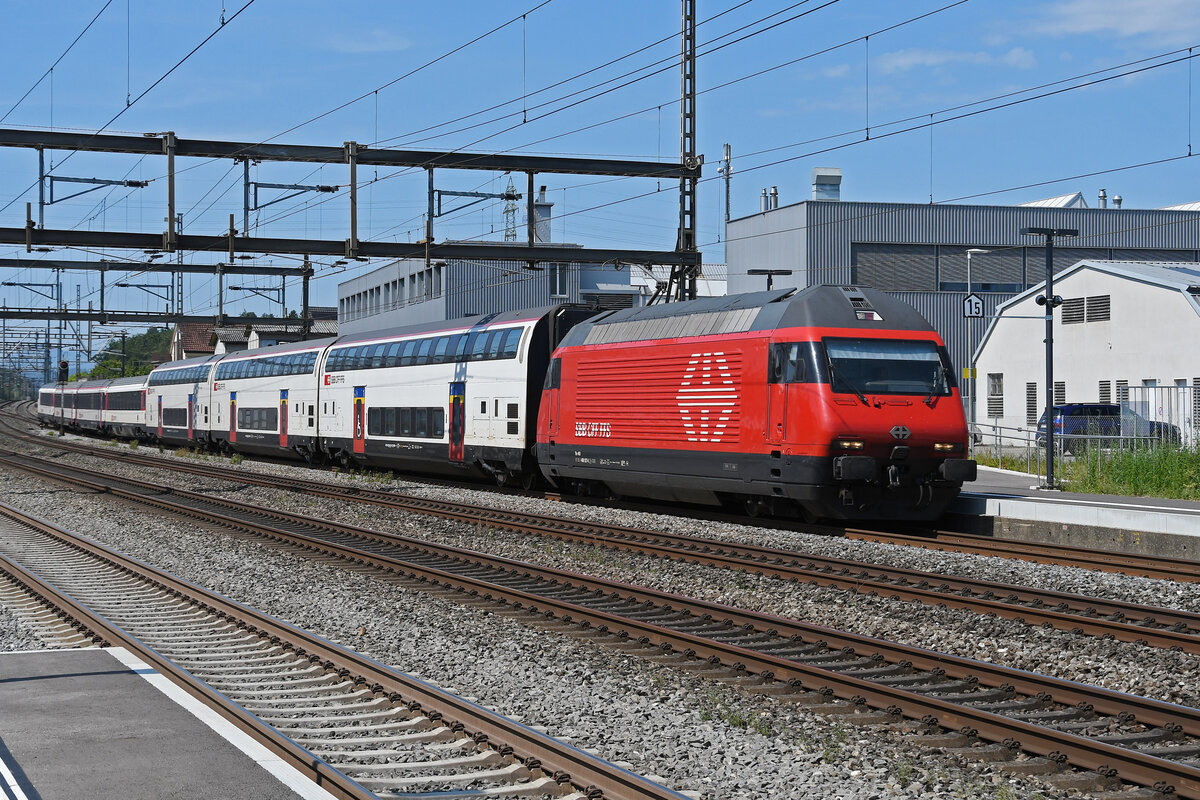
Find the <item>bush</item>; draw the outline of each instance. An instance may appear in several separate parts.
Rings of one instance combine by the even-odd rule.
[[[244,456],[240,453],[234,453],[230,459],[230,463],[234,465],[240,465],[244,460]]]

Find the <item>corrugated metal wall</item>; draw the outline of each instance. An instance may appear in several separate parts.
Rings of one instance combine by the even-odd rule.
[[[968,321],[962,314],[966,292],[915,292],[901,291],[888,294],[909,304],[925,317],[944,339],[957,377],[961,380],[961,369],[970,365],[970,349],[968,341]],[[977,293],[984,302],[984,319],[974,319],[974,340],[976,344],[981,340],[991,317],[995,314],[999,305],[1014,296],[1014,293]]]
[[[579,302],[579,265],[567,265],[567,298],[551,297],[551,279],[553,271],[550,264],[541,264],[542,270],[528,270],[523,263],[503,261],[453,260],[447,264],[447,315],[452,318],[475,314],[485,314],[546,305],[552,302]]]

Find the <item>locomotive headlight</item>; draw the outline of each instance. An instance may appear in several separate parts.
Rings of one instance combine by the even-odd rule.
[[[961,445],[957,443],[936,443],[932,446],[935,452],[952,452],[961,449]]]
[[[865,445],[862,440],[852,439],[835,439],[832,445],[836,448],[847,450],[863,450]]]

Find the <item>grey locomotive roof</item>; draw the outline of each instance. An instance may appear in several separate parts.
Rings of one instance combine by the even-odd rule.
[[[386,338],[498,325],[543,317],[562,307],[563,303],[505,312],[402,326],[391,327],[340,336],[335,340],[337,345],[343,345]]]
[[[793,289],[749,293],[615,311],[579,324],[564,339],[562,346],[586,345],[747,332],[797,327],[823,327],[930,331],[932,327],[914,308],[881,292],[863,287],[813,286],[797,292]],[[858,312],[875,312],[880,319],[862,319]]]

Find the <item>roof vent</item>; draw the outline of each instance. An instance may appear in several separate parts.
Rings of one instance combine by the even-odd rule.
[[[861,321],[882,321],[883,317],[875,310],[860,288],[853,286],[841,286],[840,290],[855,312],[856,318]]]
[[[842,172],[840,168],[816,167],[812,171],[812,200],[840,201],[840,185],[842,178]]]

